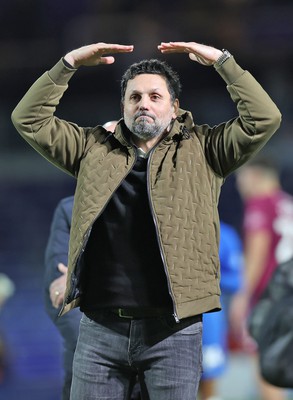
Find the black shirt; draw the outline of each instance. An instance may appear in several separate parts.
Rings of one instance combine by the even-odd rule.
[[[88,311],[100,308],[123,308],[166,307],[172,310],[172,304],[168,289],[166,276],[160,252],[154,220],[151,212],[147,190],[147,159],[138,157],[134,167],[113,195],[102,214],[94,223],[84,256],[84,271],[82,279],[81,311]]]

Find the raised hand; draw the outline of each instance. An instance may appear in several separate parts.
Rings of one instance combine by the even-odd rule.
[[[213,47],[201,44],[194,42],[163,42],[157,47],[161,52],[165,54],[172,53],[188,53],[191,60],[199,63],[206,66],[210,66],[214,64],[223,53],[222,51]]]
[[[133,45],[108,44],[100,42],[102,43],[98,43],[84,46],[74,50],[66,54],[64,58],[72,67],[77,68],[80,66],[95,66],[101,64],[110,64],[114,63],[115,59],[111,54],[124,53],[132,52],[134,47]]]

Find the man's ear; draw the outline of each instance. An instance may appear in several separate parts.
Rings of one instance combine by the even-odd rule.
[[[173,104],[173,116],[172,116],[175,120],[178,114],[179,106],[179,99],[175,99],[174,103]]]
[[[121,115],[123,119],[124,113],[124,105],[122,100],[121,99],[120,105]]]

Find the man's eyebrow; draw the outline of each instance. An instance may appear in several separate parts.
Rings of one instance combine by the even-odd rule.
[[[156,87],[154,88],[153,88],[147,91],[148,93],[161,92],[162,89]],[[137,89],[134,89],[129,92],[132,94],[140,94],[143,92]]]

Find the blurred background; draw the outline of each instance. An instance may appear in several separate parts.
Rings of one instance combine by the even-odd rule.
[[[0,400],[14,400],[21,396],[23,400],[58,400],[62,381],[61,346],[57,331],[45,313],[43,303],[42,283],[44,268],[44,251],[55,206],[62,197],[73,194],[75,184],[74,180],[48,163],[24,142],[11,124],[10,116],[13,109],[28,88],[45,70],[50,69],[68,50],[98,41],[135,45],[133,54],[118,55],[113,65],[82,69],[74,76],[58,110],[57,116],[76,122],[82,126],[91,126],[120,117],[120,77],[131,62],[153,57],[164,59],[180,74],[183,86],[181,106],[192,111],[197,123],[216,124],[236,116],[236,111],[221,79],[213,70],[191,62],[186,55],[161,55],[155,48],[162,41],[194,41],[229,49],[242,67],[252,72],[278,105],[283,115],[282,126],[263,151],[277,161],[281,167],[283,188],[293,194],[293,159],[292,155],[293,135],[293,0],[151,0],[138,2],[129,0],[0,0],[0,253],[0,271],[8,276],[14,284],[14,291],[0,310],[1,353],[3,361],[0,365]],[[241,232],[242,205],[232,175],[224,186],[220,202],[220,217]],[[253,378],[249,365],[243,362],[232,367],[233,379],[223,386],[227,399],[249,399],[253,394]],[[243,386],[242,398],[233,393],[232,381]]]

